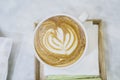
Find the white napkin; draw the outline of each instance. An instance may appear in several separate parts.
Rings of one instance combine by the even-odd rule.
[[[6,80],[7,79],[8,67],[8,61],[11,50],[12,44],[12,40],[7,38],[0,37],[0,80]]]
[[[86,52],[84,56],[81,60],[77,62],[72,66],[64,68],[57,68],[51,67],[47,65],[44,65],[44,74],[45,76],[52,75],[99,75],[99,68],[98,61],[99,63],[98,58],[98,25],[92,25],[94,24],[90,21],[87,22],[86,21],[84,25],[88,36],[88,47]]]

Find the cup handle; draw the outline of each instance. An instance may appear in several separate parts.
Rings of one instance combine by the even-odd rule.
[[[79,17],[79,19],[81,22],[85,22],[88,18],[88,13],[87,12],[83,12]]]

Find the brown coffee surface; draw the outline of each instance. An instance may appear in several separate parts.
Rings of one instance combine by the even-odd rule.
[[[46,63],[52,66],[65,66],[69,65],[73,63],[79,59],[83,53],[86,45],[86,40],[85,35],[83,30],[79,24],[69,17],[60,15],[61,16],[56,16],[49,18],[46,20],[40,25],[39,25],[37,30],[36,31],[34,39],[34,43],[35,49],[39,57]]]

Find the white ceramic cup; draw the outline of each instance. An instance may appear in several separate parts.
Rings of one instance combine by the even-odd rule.
[[[33,46],[34,44],[34,37],[35,35],[37,30],[43,22],[49,18],[56,16],[61,16],[59,15],[64,16],[66,16],[72,19],[80,25],[80,26],[83,30],[85,35],[86,41],[85,49],[84,50],[81,57],[76,61],[73,63],[67,66],[63,66],[65,67],[69,67],[74,65],[80,61],[84,56],[88,45],[88,39],[86,31],[84,27],[83,22],[85,22],[88,17],[88,14],[87,13],[83,13],[77,18],[76,18],[70,15],[66,14],[54,14],[49,16],[45,18],[41,21],[37,21],[37,25],[34,32],[33,39]],[[35,45],[34,47],[34,50],[36,58],[41,62],[42,62],[42,64],[49,66],[51,65],[49,65],[42,60],[38,55],[35,49]],[[53,67],[57,67],[55,66],[50,66]]]

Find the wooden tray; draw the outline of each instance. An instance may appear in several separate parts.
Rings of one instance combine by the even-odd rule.
[[[93,21],[93,25],[94,24],[98,25],[98,45],[99,59],[99,68],[100,76],[101,80],[107,80],[106,72],[105,65],[105,54],[104,56],[105,52],[104,54],[103,40],[103,37],[102,26],[103,28],[102,24],[102,20],[98,19],[90,19],[86,21]],[[43,67],[40,63],[36,58],[35,56],[35,80],[42,80],[42,77],[40,76],[43,76],[43,73],[41,73],[43,69],[42,70]],[[35,25],[36,27],[38,23],[35,23]]]

